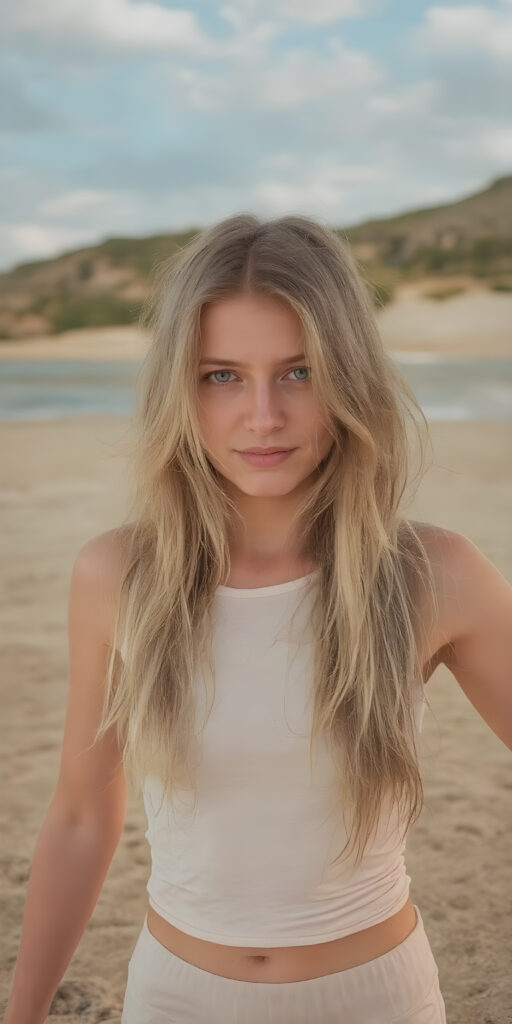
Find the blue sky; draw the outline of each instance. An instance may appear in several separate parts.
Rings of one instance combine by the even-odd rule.
[[[429,3],[424,0],[200,0],[181,6],[162,0],[6,0],[1,10],[0,117],[1,143],[0,268],[119,235],[140,235],[205,226],[242,209],[267,218],[298,211],[335,227],[468,195],[512,170],[512,126],[506,98],[512,93],[512,0],[490,0],[484,3]]]

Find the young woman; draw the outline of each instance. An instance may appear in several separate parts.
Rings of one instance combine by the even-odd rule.
[[[404,516],[413,408],[429,427],[413,394],[381,344],[368,290],[343,239],[308,218],[290,215],[268,222],[239,214],[196,236],[163,271],[152,307],[153,340],[140,374],[133,460],[133,501],[125,524],[90,540],[78,554],[72,573],[69,604],[70,686],[60,774],[35,853],[28,889],[18,963],[5,1024],[44,1021],[54,992],[90,918],[123,828],[127,781],[142,786],[152,857],[148,908],[129,965],[121,1024],[403,1024],[440,1024],[446,1020],[436,964],[418,907],[411,901],[403,855],[406,833],[423,805],[417,746],[429,676],[444,661],[489,727],[512,749],[512,589],[493,564],[462,534]]]

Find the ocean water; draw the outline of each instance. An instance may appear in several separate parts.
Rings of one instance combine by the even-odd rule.
[[[99,414],[129,415],[133,411],[136,377],[140,364],[133,362],[101,362],[66,360],[60,361],[0,361],[0,420],[40,420]],[[512,358],[452,358],[420,352],[412,354],[395,354],[395,360],[413,390],[428,420],[451,420],[512,419]]]

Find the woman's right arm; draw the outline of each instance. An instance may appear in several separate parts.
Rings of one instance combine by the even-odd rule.
[[[27,889],[19,950],[4,1024],[40,1024],[45,1021],[54,995],[91,916],[123,830],[126,805],[126,784],[120,751],[112,734],[106,734],[91,751],[87,751],[99,722],[118,594],[119,564],[119,543],[116,530],[111,530],[87,542],[77,555],[71,574],[68,611],[69,661],[68,697],[60,766],[57,783],[36,842]]]

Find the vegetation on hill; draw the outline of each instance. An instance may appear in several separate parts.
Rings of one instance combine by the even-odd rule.
[[[405,213],[394,217],[370,220],[357,226],[335,229],[350,243],[364,277],[372,288],[377,307],[392,301],[396,286],[403,282],[441,276],[448,279],[446,288],[432,290],[429,297],[441,299],[461,288],[457,281],[449,282],[450,278],[471,277],[499,291],[512,290],[512,175],[496,180],[485,190],[455,202]],[[142,238],[115,238],[50,259],[22,264],[0,275],[0,338],[24,337],[32,335],[57,333],[76,327],[93,327],[137,322],[143,302],[149,291],[155,267],[185,244],[197,232],[198,228],[186,232]]]

